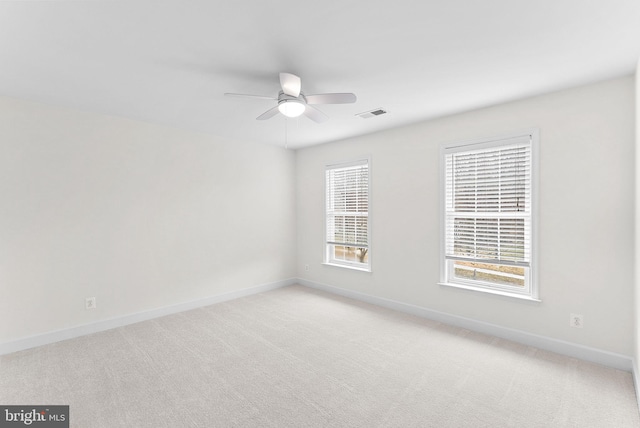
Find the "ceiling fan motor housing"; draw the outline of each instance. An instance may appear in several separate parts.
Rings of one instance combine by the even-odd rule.
[[[278,104],[280,104],[284,102],[295,101],[299,102],[303,104],[307,104],[306,99],[302,91],[298,97],[296,97],[286,94],[282,91],[280,91],[278,97]]]

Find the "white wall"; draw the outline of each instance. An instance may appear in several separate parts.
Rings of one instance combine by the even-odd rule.
[[[192,300],[297,276],[305,279],[627,355],[640,356],[640,333],[634,333],[633,249],[634,245],[634,80],[631,76],[347,140],[290,152],[275,147],[238,142],[122,119],[0,97],[0,343]],[[438,198],[438,150],[440,143],[498,135],[533,127],[540,128],[540,304],[536,304],[438,286],[439,215]],[[372,155],[372,274],[321,265],[323,249],[324,164],[365,155]],[[584,314],[585,329],[568,328],[569,312]],[[99,309],[86,312],[83,298],[96,295]],[[635,294],[635,306],[640,308],[640,289]]]
[[[236,142],[134,121],[9,99],[0,99],[0,343],[192,300],[295,277],[295,193],[294,186],[295,154],[276,147]],[[95,295],[98,309],[90,311],[84,310],[84,298]]]
[[[636,132],[635,136],[636,140],[635,149],[635,163],[636,167],[635,174],[635,253],[635,278],[634,301],[634,351],[633,356],[636,364],[635,368],[636,372],[636,391],[638,396],[638,400],[640,405],[640,386],[637,382],[640,377],[640,373],[637,373],[638,367],[638,362],[640,359],[640,167],[640,71],[640,61],[639,59],[635,77],[635,116]]]
[[[633,354],[634,173],[634,79],[630,76],[465,113],[366,136],[300,150],[297,155],[298,276],[306,280],[415,305],[629,356]],[[541,304],[436,285],[439,278],[439,169],[438,150],[441,143],[501,135],[533,127],[540,129],[540,168],[539,275]],[[327,163],[356,158],[363,155],[372,156],[372,273],[353,271],[323,265],[323,167]],[[569,328],[569,313],[584,314],[584,329]]]

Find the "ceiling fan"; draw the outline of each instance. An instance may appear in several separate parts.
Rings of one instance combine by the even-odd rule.
[[[323,104],[343,104],[356,102],[356,95],[352,93],[328,93],[309,95],[305,95],[301,90],[301,78],[291,73],[279,73],[281,89],[277,97],[231,93],[225,93],[226,96],[260,99],[266,99],[277,101],[277,105],[262,114],[255,119],[260,120],[266,120],[280,113],[287,117],[293,118],[303,114],[312,120],[319,123],[326,121],[328,116],[313,106]]]

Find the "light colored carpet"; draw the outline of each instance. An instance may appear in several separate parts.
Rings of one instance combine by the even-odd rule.
[[[631,374],[339,297],[297,285],[0,357],[0,404],[70,404],[71,426],[80,428],[149,427],[617,427],[639,427],[640,423]]]

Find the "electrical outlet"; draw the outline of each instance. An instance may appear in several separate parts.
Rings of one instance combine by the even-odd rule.
[[[579,314],[572,314],[574,313],[570,314],[570,318],[569,323],[571,327],[576,328],[583,328],[583,315]]]
[[[96,307],[96,298],[94,297],[89,297],[85,299],[85,309],[89,310],[90,309],[95,309]]]
[[[305,264],[304,269],[305,271],[309,271],[310,269],[309,265],[307,264]]]

